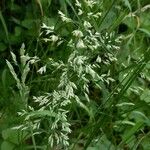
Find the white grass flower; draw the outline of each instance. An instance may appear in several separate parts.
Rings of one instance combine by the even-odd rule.
[[[25,54],[25,44],[23,42],[20,49],[20,54],[21,56]]]
[[[75,5],[79,7],[81,7],[81,3],[77,0],[76,0]]]
[[[87,0],[85,1],[88,7],[93,8],[93,6],[98,2],[96,2],[92,0]]]
[[[59,39],[59,37],[55,35],[51,35],[50,38],[50,40],[54,43],[58,41]]]
[[[74,43],[72,39],[68,42],[67,46],[72,47],[74,47]]]
[[[60,40],[57,44],[57,46],[61,45],[63,42],[63,40]]]
[[[83,11],[80,9],[78,9],[78,14],[79,16],[83,14]]]
[[[99,12],[95,14],[100,17],[103,15],[101,14],[103,13]]]
[[[102,14],[99,12],[93,15],[93,17],[97,19],[100,17],[101,17]]]
[[[87,15],[89,19],[92,18],[99,19],[97,18],[101,17],[102,13],[100,12],[95,13],[95,14],[91,12],[89,13],[87,13]]]
[[[48,30],[50,29],[46,30],[46,35],[51,34],[49,33],[53,33],[53,30]]]
[[[60,11],[58,11],[58,13],[60,16],[62,20],[62,21],[68,23],[73,21],[70,19],[71,18],[66,17],[66,15]]]
[[[79,30],[75,30],[71,33],[73,33],[73,36],[80,38],[83,37],[83,33]]]
[[[92,26],[88,21],[84,21],[84,27],[87,29],[91,28]]]
[[[89,16],[90,17],[94,14],[91,12],[86,14]]]
[[[37,71],[39,74],[42,74],[46,72],[46,65],[42,67]]]
[[[76,45],[77,48],[81,49],[86,48],[86,47],[82,39],[79,39],[79,40]]]
[[[47,26],[47,25],[43,23],[41,27],[41,28],[51,30],[53,31],[54,30],[54,26]]]
[[[46,42],[51,41],[51,40],[47,38],[43,38],[44,42]]]
[[[119,46],[113,45],[112,46],[113,48],[117,50],[121,49],[120,48]]]
[[[34,57],[30,57],[30,62],[29,60],[30,64],[38,63],[36,62],[40,61],[39,57],[35,56]]]
[[[18,65],[16,58],[16,55],[12,52],[10,52],[13,60],[16,66],[17,65]]]
[[[48,26],[43,23],[41,27],[41,28],[45,30],[47,36],[49,33],[53,33],[54,31],[54,26]],[[42,31],[40,34],[40,37],[43,33]]]
[[[96,60],[97,63],[101,63],[102,61],[101,57],[98,56]]]

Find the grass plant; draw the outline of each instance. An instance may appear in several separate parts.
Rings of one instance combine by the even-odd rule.
[[[149,87],[150,83],[150,50],[149,46],[150,38],[150,22],[148,13],[150,8],[147,0],[142,1],[130,0],[117,1],[113,0],[107,1],[101,0],[60,0],[56,1],[52,0],[32,0],[30,4],[29,0],[22,1],[3,0],[0,4],[3,6],[0,12],[1,27],[3,27],[2,34],[5,34],[5,38],[0,38],[0,55],[7,61],[2,61],[0,73],[2,81],[0,83],[0,130],[1,134],[0,139],[1,150],[11,150],[15,149],[24,150],[26,149],[41,150],[98,150],[148,150],[150,146],[149,142],[150,138],[150,91]],[[9,18],[6,12],[10,13]]]

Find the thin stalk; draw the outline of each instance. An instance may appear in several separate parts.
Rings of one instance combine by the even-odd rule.
[[[7,41],[8,41],[10,51],[11,49],[9,37],[7,26],[1,11],[0,12],[0,19],[2,23],[6,36]]]
[[[34,150],[37,150],[35,139],[33,131],[31,125],[29,123],[30,133],[31,131],[31,136],[33,144]],[[30,123],[31,123],[31,122],[30,121]]]

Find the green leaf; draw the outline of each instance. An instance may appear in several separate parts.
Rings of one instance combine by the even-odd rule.
[[[42,7],[43,8],[45,9],[42,11],[46,11],[44,10],[46,9],[51,5],[51,1],[53,0],[40,0]]]
[[[106,136],[107,135],[103,135],[98,141],[95,145],[96,146],[87,148],[87,150],[115,150],[115,149],[114,145],[110,142]]]
[[[112,9],[107,15],[103,22],[102,22],[100,30],[108,29],[110,26],[111,28],[112,22],[115,22],[113,21],[117,19],[117,15],[116,14]]]
[[[24,20],[23,20],[21,24],[22,24],[22,26],[28,29],[31,29],[32,28],[34,24],[34,20],[32,19],[26,19]]]
[[[149,150],[150,146],[150,136],[146,135],[145,136],[143,140],[142,140],[141,144],[143,148],[143,150]],[[143,138],[143,137],[142,136],[142,138]]]
[[[97,147],[88,147],[87,150],[99,150],[99,148]]]
[[[5,51],[7,47],[4,43],[0,42],[0,52]]]
[[[45,16],[43,18],[43,23],[44,23],[48,26],[55,26],[55,25],[57,21],[57,19],[55,18],[49,18]]]
[[[93,116],[88,107],[83,103],[81,101],[78,97],[79,96],[75,96],[75,99],[76,101],[80,106],[81,107],[87,112],[88,112],[89,115],[92,119]]]
[[[142,95],[140,96],[141,100],[145,101],[146,103],[150,103],[150,90],[149,89],[145,89]]]
[[[15,36],[20,36],[21,35],[21,31],[22,31],[21,27],[15,27]]]
[[[128,0],[123,0],[126,7],[127,6],[128,7],[131,12],[132,10],[131,6]]]
[[[129,141],[131,137],[143,127],[144,123],[142,122],[137,122],[134,126],[123,135],[123,139],[121,143],[122,144],[128,141],[128,139]]]
[[[9,39],[7,26],[1,11],[0,12],[0,19],[2,23],[4,30],[8,41],[9,43]]]
[[[132,111],[130,115],[128,116],[132,119],[134,119],[138,122],[139,121],[143,122],[142,121],[144,122],[149,120],[147,116],[142,112],[138,111]]]
[[[8,141],[14,144],[19,144],[19,143],[22,137],[23,139],[25,135],[23,136],[22,132],[23,134],[23,132],[18,130],[10,129],[11,128],[4,130],[2,131],[2,135],[3,139]]]
[[[3,142],[2,142],[1,146],[1,150],[14,150],[15,146],[15,145],[9,142],[5,141]]]
[[[137,29],[144,33],[149,37],[150,37],[150,31],[146,29],[142,28]]]

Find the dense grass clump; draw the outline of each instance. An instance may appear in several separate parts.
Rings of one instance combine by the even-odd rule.
[[[150,118],[150,92],[149,88],[150,84],[150,47],[149,49],[150,35],[149,6],[148,1],[131,1],[125,0],[121,1],[85,0],[81,1],[77,0],[61,0],[55,1],[51,0],[19,1],[2,0],[1,5],[2,7],[0,12],[1,30],[0,34],[4,34],[0,39],[0,56],[2,57],[0,74],[2,79],[0,89],[0,129],[1,133],[0,140],[1,150],[25,149],[44,150],[67,149],[76,150],[81,149],[94,150],[98,149],[107,150],[120,150],[127,149],[135,150],[137,149],[148,150],[150,146],[149,142],[150,138],[149,134]]]

